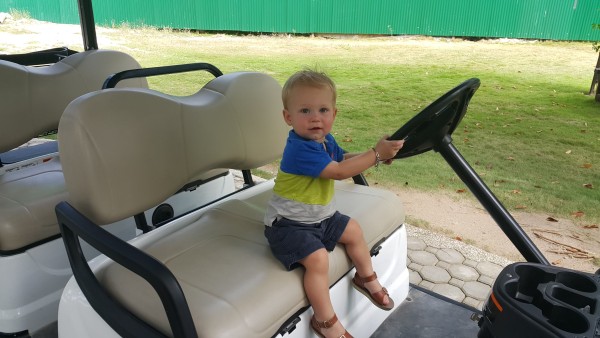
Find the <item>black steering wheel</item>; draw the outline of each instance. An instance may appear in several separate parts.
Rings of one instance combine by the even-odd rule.
[[[475,77],[462,83],[439,98],[410,120],[389,138],[394,140],[405,139],[404,147],[398,152],[395,158],[403,158],[423,153],[432,149],[440,154],[476,197],[527,261],[550,265],[548,261],[519,225],[472,168],[452,143],[451,135],[465,115],[470,100],[480,85],[480,80]]]
[[[471,78],[449,91],[429,105],[394,133],[389,139],[394,140],[405,140],[403,147],[394,158],[404,158],[420,154],[436,148],[439,143],[445,138],[453,133],[465,114],[470,100],[480,85],[480,80],[476,78]]]

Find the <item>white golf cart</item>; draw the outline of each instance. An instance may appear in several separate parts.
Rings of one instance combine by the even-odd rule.
[[[313,337],[308,320],[312,313],[303,292],[301,271],[288,272],[273,258],[263,235],[263,216],[274,182],[253,185],[188,213],[151,232],[126,242],[111,235],[100,226],[132,216],[163,199],[192,177],[217,168],[252,169],[279,158],[288,129],[281,121],[280,85],[266,74],[248,72],[227,74],[212,80],[195,95],[181,98],[146,89],[116,89],[89,93],[71,102],[60,121],[60,150],[70,199],[57,205],[56,212],[74,273],[62,296],[59,314],[59,337],[279,337]],[[500,274],[483,312],[440,298],[406,297],[423,291],[409,286],[406,264],[406,234],[401,203],[393,193],[366,186],[364,178],[335,184],[338,208],[361,222],[379,277],[398,304],[394,312],[381,311],[350,286],[353,269],[341,246],[329,254],[331,296],[338,317],[356,337],[382,337],[379,326],[393,326],[392,336],[420,336],[419,328],[441,324],[448,336],[508,337],[515,334],[540,337],[597,336],[600,311],[600,276],[550,266],[548,262],[452,144],[451,136],[466,112],[470,100],[479,86],[479,79],[469,79],[439,98],[392,135],[393,139],[405,139],[405,145],[396,158],[410,157],[433,149],[441,154],[485,207],[529,262],[510,265]],[[81,239],[105,254],[88,263],[80,251]],[[147,169],[144,159],[152,151],[167,161]]]
[[[311,309],[303,293],[301,271],[285,272],[271,255],[263,234],[262,216],[274,182],[254,184],[249,170],[280,157],[287,130],[281,119],[280,86],[273,78],[261,73],[247,72],[219,75],[190,97],[176,97],[148,89],[142,77],[191,70],[189,65],[120,72],[137,66],[114,70],[117,74],[104,82],[103,89],[92,87],[65,100],[59,130],[60,154],[32,160],[36,165],[17,165],[0,177],[38,167],[42,174],[26,175],[14,182],[32,182],[24,189],[12,182],[6,192],[46,192],[45,196],[19,209],[31,209],[45,201],[55,207],[66,255],[58,232],[2,251],[0,271],[15,280],[2,285],[0,333],[13,337],[54,337],[58,333],[39,329],[56,320],[56,303],[59,297],[58,332],[59,337],[227,337],[237,335],[256,337],[309,337]],[[380,311],[350,285],[353,268],[341,247],[330,253],[331,294],[338,317],[356,337],[419,337],[421,328],[437,326],[448,336],[510,337],[516,335],[542,337],[596,337],[600,328],[600,276],[548,266],[548,262],[455,148],[450,137],[467,110],[468,103],[479,86],[479,79],[470,79],[439,98],[391,137],[407,140],[397,159],[433,150],[439,152],[471,190],[529,262],[510,265],[500,275],[482,312],[409,285],[406,264],[406,233],[401,202],[390,192],[369,187],[362,176],[336,184],[336,200],[341,211],[359,219],[370,247],[375,269],[397,305],[393,312]],[[79,0],[85,49],[92,54],[97,50],[90,0]],[[235,192],[228,169],[244,170],[245,187]],[[74,276],[60,293],[72,270],[65,263],[67,254]],[[2,205],[0,217],[14,214]],[[60,188],[47,189],[40,183],[54,184]],[[187,204],[182,210],[174,210],[174,205]],[[30,316],[40,306],[42,315]],[[36,156],[19,154],[21,159]],[[381,327],[393,328],[382,333]],[[470,319],[474,313],[478,323]]]

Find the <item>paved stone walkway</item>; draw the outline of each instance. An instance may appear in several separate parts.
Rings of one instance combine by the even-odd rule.
[[[470,306],[481,309],[496,278],[501,271],[510,261],[504,258],[496,256],[457,240],[453,240],[441,235],[419,228],[408,225],[407,229],[408,237],[408,254],[407,263],[409,270],[411,283]]]

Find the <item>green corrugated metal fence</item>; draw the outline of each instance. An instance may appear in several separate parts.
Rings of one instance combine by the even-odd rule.
[[[600,2],[595,0],[343,0],[94,0],[94,9],[97,24],[109,26],[126,22],[132,25],[144,24],[152,26],[215,31],[232,31],[282,33],[383,34],[471,37],[488,37],[596,41],[600,40],[600,30],[592,30],[592,23],[600,23]],[[12,8],[29,12],[34,19],[62,23],[78,23],[76,0],[0,0],[0,11],[8,11]]]

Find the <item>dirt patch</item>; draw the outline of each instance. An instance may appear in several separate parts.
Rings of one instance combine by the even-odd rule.
[[[16,20],[9,17],[0,25],[0,40],[2,43],[0,46],[0,53],[12,54],[17,53],[24,53],[46,49],[67,46],[81,51],[83,44],[81,29],[78,25],[44,22],[31,19],[20,19]],[[111,43],[104,32],[112,30],[107,28],[97,27],[99,45],[107,45]]]
[[[523,261],[524,259],[488,213],[477,201],[464,197],[452,196],[441,192],[431,193],[405,189],[395,191],[403,201],[407,217],[407,223],[442,233],[449,238],[456,239],[509,259],[513,261]],[[554,218],[544,214],[520,212],[515,212],[511,214],[548,260],[554,265],[587,272],[594,272],[600,267],[593,262],[598,260],[600,252],[600,228],[586,228],[574,224],[571,220]]]

